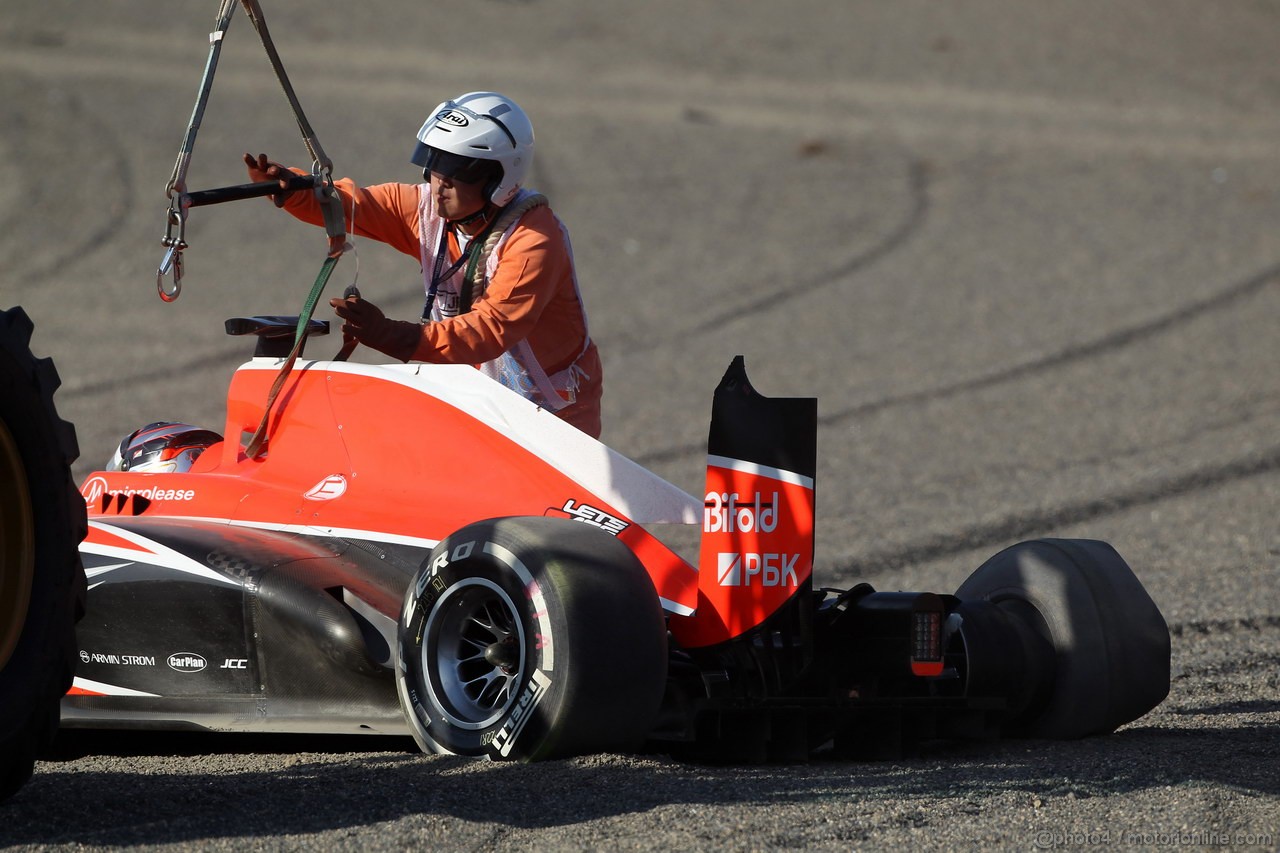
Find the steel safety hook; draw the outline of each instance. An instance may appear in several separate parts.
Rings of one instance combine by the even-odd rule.
[[[184,270],[184,262],[182,253],[188,246],[185,240],[185,218],[180,206],[172,206],[168,209],[166,231],[162,244],[166,250],[157,272],[157,290],[161,299],[166,302],[175,302],[181,292],[181,282]],[[172,272],[172,286],[167,286],[166,277]]]

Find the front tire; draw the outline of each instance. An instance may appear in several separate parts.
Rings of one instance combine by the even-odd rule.
[[[667,678],[666,622],[651,579],[632,551],[606,532],[579,522],[546,518],[508,518],[475,523],[446,538],[435,548],[408,591],[400,623],[397,685],[406,717],[423,751],[530,761],[639,748],[657,716]]]
[[[37,752],[49,743],[57,727],[60,700],[72,683],[75,657],[74,623],[84,611],[85,581],[77,546],[86,533],[86,505],[73,484],[69,466],[78,454],[73,426],[58,417],[51,397],[60,380],[50,359],[36,360],[28,349],[33,325],[21,307],[0,312],[0,802],[10,797],[30,778]]]

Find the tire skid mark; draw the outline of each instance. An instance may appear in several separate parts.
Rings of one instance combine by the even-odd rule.
[[[200,369],[223,369],[229,366],[236,366],[246,361],[253,351],[254,339],[233,337],[231,342],[198,355],[180,361],[168,359],[162,366],[125,375],[116,374],[99,378],[92,377],[65,384],[63,393],[78,398],[109,396],[123,389],[135,388],[139,383],[163,382],[178,379],[188,379],[193,372]],[[407,311],[420,311],[422,300],[420,293],[406,293],[385,300],[388,315],[401,308]],[[311,354],[302,356],[302,360],[314,360],[330,358],[326,351],[317,353],[318,348],[326,345],[314,337],[308,337],[307,346],[311,348]]]
[[[112,395],[122,390],[138,387],[139,383],[145,384],[182,378],[189,380],[194,371],[206,368],[224,368],[229,363],[237,364],[246,360],[246,352],[252,352],[243,345],[228,346],[180,361],[168,360],[163,367],[121,375],[84,380],[85,384],[64,386],[64,393],[79,399],[86,399]]]
[[[902,406],[926,404],[955,397],[968,392],[983,390],[1008,382],[1020,380],[1099,356],[1106,355],[1171,330],[1211,312],[1225,308],[1274,284],[1280,284],[1280,262],[1203,300],[1189,303],[1147,322],[1120,329],[1096,339],[1043,356],[948,385],[890,396],[819,417],[820,425],[833,426],[844,421],[864,417]]]
[[[690,333],[700,333],[718,329],[725,324],[768,310],[800,293],[811,294],[821,289],[835,285],[869,267],[902,247],[922,229],[929,210],[928,176],[929,170],[926,162],[918,158],[911,158],[908,171],[908,192],[911,199],[911,210],[888,236],[841,264],[814,276],[796,281],[792,286],[773,290],[752,300],[714,315],[688,330],[683,330],[664,340],[648,339],[654,342],[649,350],[673,340],[681,340]]]
[[[80,237],[74,233],[67,239],[58,241],[58,249],[27,266],[19,265],[7,271],[10,275],[30,280],[47,278],[68,263],[93,252],[108,242],[121,228],[135,208],[136,200],[125,148],[107,125],[96,114],[86,109],[77,94],[67,92],[66,97],[67,122],[84,126],[85,135],[95,139],[95,152],[99,164],[86,180],[94,203],[100,205],[102,211],[90,220],[96,224]],[[38,192],[25,184],[21,195],[30,198],[38,197]],[[104,184],[109,185],[110,193],[104,192]],[[25,257],[27,253],[19,253],[19,257]]]
[[[1194,620],[1169,626],[1170,633],[1175,637],[1238,633],[1242,631],[1259,632],[1272,629],[1280,629],[1280,614],[1229,619],[1207,620]]]
[[[1145,484],[1109,495],[1034,512],[1012,514],[1001,520],[937,534],[882,552],[875,552],[839,562],[826,568],[842,576],[854,576],[864,579],[892,570],[954,556],[977,548],[998,546],[1047,534],[1064,527],[1091,521],[1162,501],[1195,493],[1256,476],[1280,471],[1280,444],[1258,454],[1195,470],[1179,476]]]
[[[1254,699],[1223,702],[1206,705],[1190,705],[1160,709],[1162,712],[1180,716],[1250,715],[1280,713],[1280,703],[1271,700]],[[1185,670],[1177,676],[1176,680],[1188,678],[1192,673],[1200,677],[1214,675],[1212,669],[1201,672],[1194,670]],[[1253,665],[1260,663],[1275,663],[1275,658],[1252,661]]]
[[[928,404],[1035,376],[1096,357],[1106,355],[1169,331],[1214,311],[1223,309],[1259,292],[1269,285],[1280,284],[1280,263],[1276,263],[1245,279],[1205,299],[1186,304],[1162,316],[1044,356],[953,383],[890,396],[820,415],[818,421],[820,427],[840,426],[846,422],[872,416],[896,408]],[[640,464],[667,462],[703,452],[701,445],[680,445],[654,450],[634,457]]]

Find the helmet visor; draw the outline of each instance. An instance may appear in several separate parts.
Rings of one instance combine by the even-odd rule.
[[[493,173],[494,168],[497,164],[491,160],[461,156],[423,143],[419,143],[411,159],[413,163],[424,167],[424,178],[433,172],[455,181],[468,184],[478,184],[487,180]]]

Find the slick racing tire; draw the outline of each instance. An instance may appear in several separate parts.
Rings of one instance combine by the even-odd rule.
[[[955,595],[962,600],[986,600],[1026,623],[1052,646],[1051,672],[1031,672],[1028,676],[1048,680],[1035,691],[1046,699],[1007,727],[1005,734],[1024,737],[1068,739],[1109,732],[1145,714],[1166,698],[1169,689],[1170,637],[1164,618],[1136,576],[1112,546],[1102,541],[1045,539],[1017,544],[990,558],[961,585]]]
[[[554,759],[589,753],[633,750],[641,746],[657,715],[668,671],[664,615],[649,575],[630,549],[609,534],[581,522],[546,518],[510,518],[478,522],[452,534],[435,548],[408,592],[400,622],[397,686],[407,721],[423,751],[526,761]]]
[[[86,533],[86,505],[73,485],[69,466],[78,454],[73,426],[58,417],[51,397],[60,380],[50,359],[36,360],[28,348],[33,325],[20,307],[0,312],[0,802],[12,795],[30,778],[37,752],[49,743],[57,727],[60,699],[71,685],[75,657],[74,623],[83,612],[86,585],[77,547]]]

